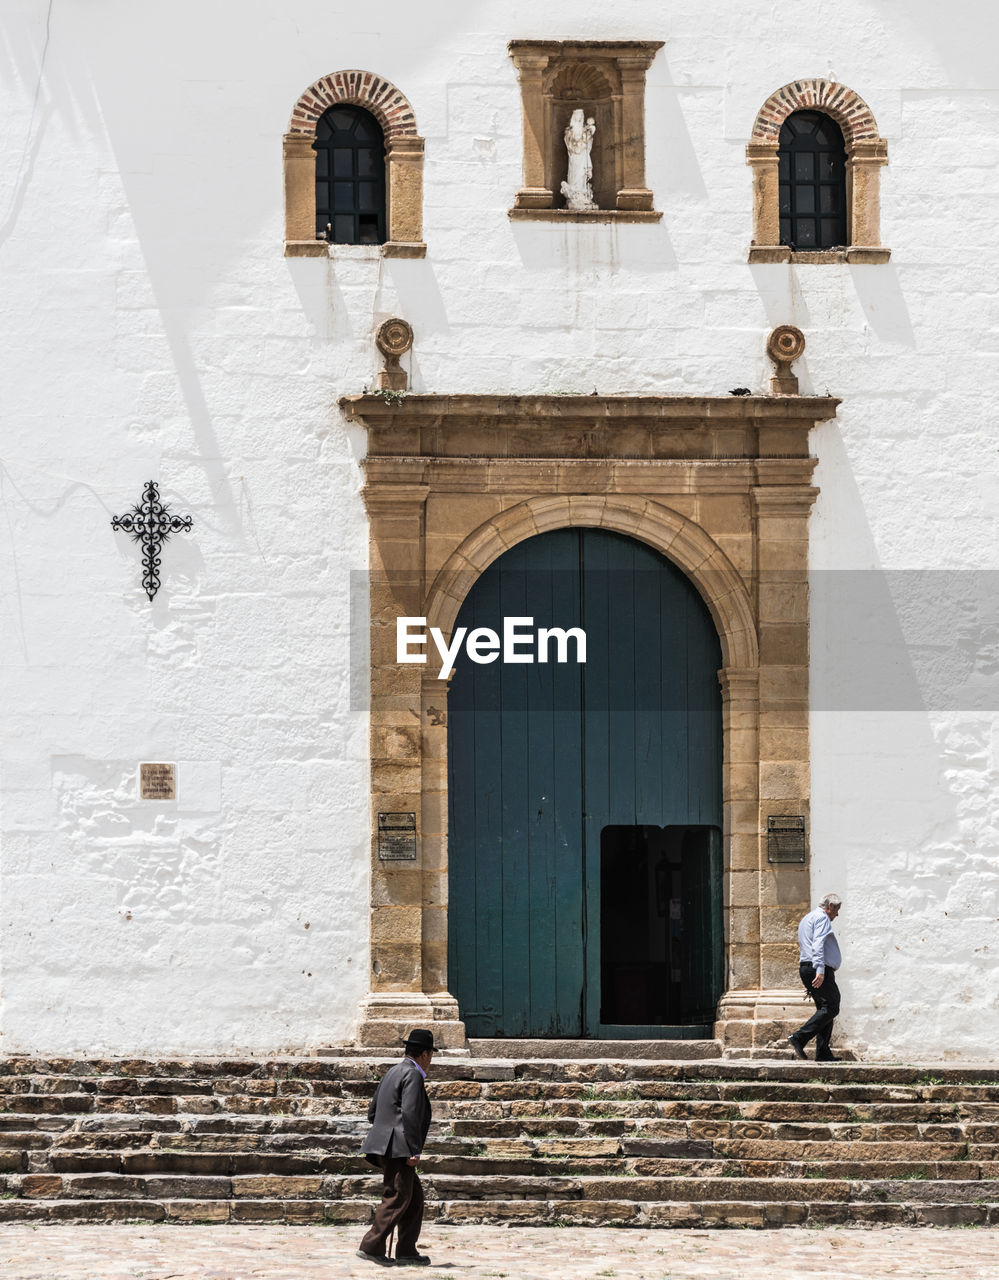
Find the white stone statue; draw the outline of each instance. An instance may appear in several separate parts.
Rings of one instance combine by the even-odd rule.
[[[593,198],[591,149],[595,130],[595,121],[593,117],[584,118],[584,112],[581,108],[574,110],[564,134],[564,138],[568,153],[568,168],[567,179],[561,183],[561,193],[565,196],[569,210],[592,210],[598,208]]]

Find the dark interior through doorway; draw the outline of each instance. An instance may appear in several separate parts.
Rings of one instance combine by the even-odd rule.
[[[600,845],[601,889],[600,897],[601,1023],[605,1025],[676,1026],[711,1023],[721,989],[720,957],[721,911],[721,834],[716,826],[685,826],[615,825],[602,828]]]

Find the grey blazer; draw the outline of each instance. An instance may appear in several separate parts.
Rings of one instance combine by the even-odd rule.
[[[372,1164],[380,1164],[382,1158],[402,1158],[422,1154],[431,1120],[431,1106],[420,1069],[411,1058],[407,1057],[391,1067],[381,1081],[369,1105],[367,1118],[371,1128],[362,1146],[362,1151]]]

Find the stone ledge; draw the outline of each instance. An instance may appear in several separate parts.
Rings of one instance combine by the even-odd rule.
[[[773,263],[806,265],[829,264],[872,265],[886,263],[890,260],[891,249],[881,246],[848,246],[841,248],[815,251],[795,250],[785,245],[751,245],[747,258],[750,264]]]
[[[639,222],[656,223],[662,219],[662,211],[635,209],[612,209],[576,210],[549,208],[532,208],[514,207],[508,211],[508,217],[515,221],[597,223]]]
[[[356,255],[365,259],[375,260],[379,257],[398,258],[426,258],[427,247],[424,242],[388,241],[380,245],[364,246],[344,246],[332,244],[324,240],[287,240],[285,244],[284,253],[286,257],[337,258],[337,249],[352,248],[366,248],[373,251],[366,255]]]

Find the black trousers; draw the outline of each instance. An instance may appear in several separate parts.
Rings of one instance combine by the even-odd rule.
[[[815,1003],[816,1011],[812,1016],[794,1035],[803,1046],[814,1036],[816,1043],[816,1060],[828,1059],[831,1055],[830,1044],[834,1021],[839,1012],[841,997],[835,978],[835,971],[826,968],[822,985],[816,989],[811,985],[817,971],[810,962],[800,962],[799,974],[805,988]]]
[[[422,1187],[415,1166],[408,1165],[407,1158],[390,1158],[382,1159],[383,1185],[383,1198],[375,1211],[373,1223],[361,1242],[360,1247],[363,1252],[375,1255],[385,1255],[387,1240],[393,1229],[397,1229],[396,1257],[415,1255],[417,1251],[417,1243],[422,1225],[424,1198]]]

